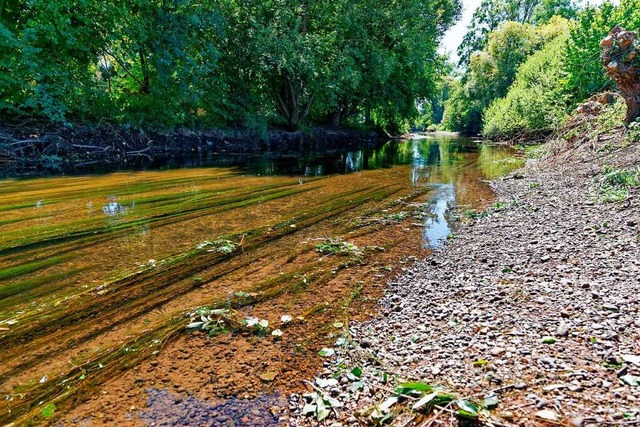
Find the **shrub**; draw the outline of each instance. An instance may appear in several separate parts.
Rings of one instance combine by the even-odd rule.
[[[484,136],[491,139],[503,139],[520,134],[525,134],[545,131],[553,129],[564,120],[569,109],[568,97],[565,92],[565,88],[562,70],[564,62],[565,52],[564,47],[567,39],[566,35],[557,38],[550,42],[541,50],[532,55],[519,69],[514,83],[505,97],[495,100],[485,112],[483,131]]]

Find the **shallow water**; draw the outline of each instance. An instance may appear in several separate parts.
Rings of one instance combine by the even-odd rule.
[[[129,171],[100,175],[0,180],[0,349],[0,389],[14,405],[12,414],[0,412],[2,423],[28,412],[34,404],[80,385],[91,371],[96,385],[114,374],[124,362],[132,366],[181,327],[181,313],[202,305],[230,303],[232,293],[257,288],[261,303],[268,305],[271,297],[288,291],[301,301],[317,298],[304,295],[307,283],[326,283],[345,263],[326,256],[327,273],[317,271],[316,241],[328,237],[358,238],[369,246],[383,225],[401,223],[401,235],[381,245],[388,250],[402,244],[402,239],[422,239],[422,248],[440,248],[450,234],[453,212],[482,208],[493,201],[493,193],[486,181],[517,167],[508,148],[479,145],[465,138],[441,137],[388,143],[380,147],[340,152],[215,157],[193,163],[199,167],[161,170]],[[230,241],[231,252],[216,249],[218,240]],[[114,366],[112,373],[103,367]],[[298,286],[302,276],[305,286]]]

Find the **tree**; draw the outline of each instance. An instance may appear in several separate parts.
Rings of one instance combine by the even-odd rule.
[[[49,0],[0,0],[0,110],[5,113],[43,116],[56,121],[109,119],[138,126],[169,128],[176,126],[265,126],[268,121],[294,130],[304,123],[327,122],[337,126],[344,121],[372,124],[392,132],[401,130],[434,93],[439,60],[436,51],[439,38],[460,13],[460,0],[406,1],[352,0],[114,0],[110,2]]]
[[[494,100],[484,114],[483,123],[483,136],[492,139],[505,139],[520,135],[543,133],[553,129],[562,122],[569,110],[570,104],[565,90],[562,69],[565,59],[565,45],[569,34],[566,26],[563,34],[553,39],[542,48],[529,57],[517,70],[515,81],[508,91],[505,97]]]
[[[636,33],[626,30],[616,25],[602,41],[601,45],[603,49],[601,60],[607,71],[607,75],[617,84],[619,90],[627,105],[627,111],[625,119],[625,123],[629,124],[637,119],[640,115],[640,45]]]
[[[519,23],[529,23],[533,22],[534,10],[541,0],[482,0],[479,6],[474,12],[472,20],[468,26],[467,31],[457,51],[459,58],[459,65],[466,67],[469,64],[472,54],[485,48],[488,43],[489,34],[494,31],[505,21],[511,21]]]
[[[626,28],[635,29],[640,29],[640,0],[623,0],[618,7],[606,1],[602,6],[588,8],[581,12],[571,28],[570,36],[567,46],[566,64],[564,70],[567,76],[567,92],[572,95],[572,103],[577,104],[595,93],[615,87],[612,81],[603,71],[601,62],[597,60],[601,54],[600,42],[616,24]]]
[[[533,22],[536,24],[544,24],[550,21],[555,15],[570,20],[576,18],[578,11],[578,6],[573,0],[541,0],[534,9],[533,16]]]

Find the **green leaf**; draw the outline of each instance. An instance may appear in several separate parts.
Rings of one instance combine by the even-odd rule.
[[[40,411],[41,416],[47,419],[51,418],[53,416],[56,409],[56,405],[53,403],[49,403]]]
[[[444,394],[439,394],[433,401],[434,405],[442,406],[448,404],[456,399],[456,397],[450,394],[442,393]]]
[[[322,421],[327,418],[330,414],[330,410],[327,408],[322,396],[318,396],[316,400],[317,408],[317,419],[318,421]]]
[[[355,367],[355,368],[351,370],[351,374],[358,378],[361,378],[362,372],[363,372],[361,368],[359,367]]]
[[[335,353],[335,351],[333,349],[329,348],[323,348],[317,353],[322,357],[330,357],[334,355]]]
[[[433,392],[435,393],[428,394],[423,397],[414,404],[412,408],[414,410],[416,410],[424,406],[430,402],[438,396],[438,392]]]
[[[458,414],[460,416],[468,418],[478,418],[478,407],[472,403],[467,400],[460,400],[455,401],[459,409]]]
[[[433,386],[430,385],[426,383],[416,382],[411,382],[407,383],[402,383],[398,384],[398,389],[410,390],[421,391],[429,391],[433,390]]]
[[[495,395],[490,395],[492,396],[487,396],[482,400],[481,405],[483,407],[487,409],[493,409],[498,406],[499,400],[497,396]]]

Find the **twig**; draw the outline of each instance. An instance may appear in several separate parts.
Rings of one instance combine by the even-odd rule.
[[[449,402],[446,406],[442,407],[436,406],[439,410],[429,421],[425,421],[420,427],[428,427],[432,426],[435,421],[446,411],[450,409],[447,408],[454,402]]]
[[[469,399],[471,398],[490,394],[495,393],[514,388],[515,386],[514,384],[510,384],[505,386],[493,389],[486,392],[482,392],[464,397],[461,399]]]
[[[503,409],[506,411],[510,411],[513,410],[520,409],[528,407],[535,405],[536,404],[532,402],[530,403],[522,404],[514,406],[507,408]]]
[[[396,393],[395,391],[386,387],[378,385],[371,383],[373,384],[369,384],[369,385],[388,392],[391,393],[395,394],[398,396],[411,400],[417,400],[419,399],[408,395]]]

